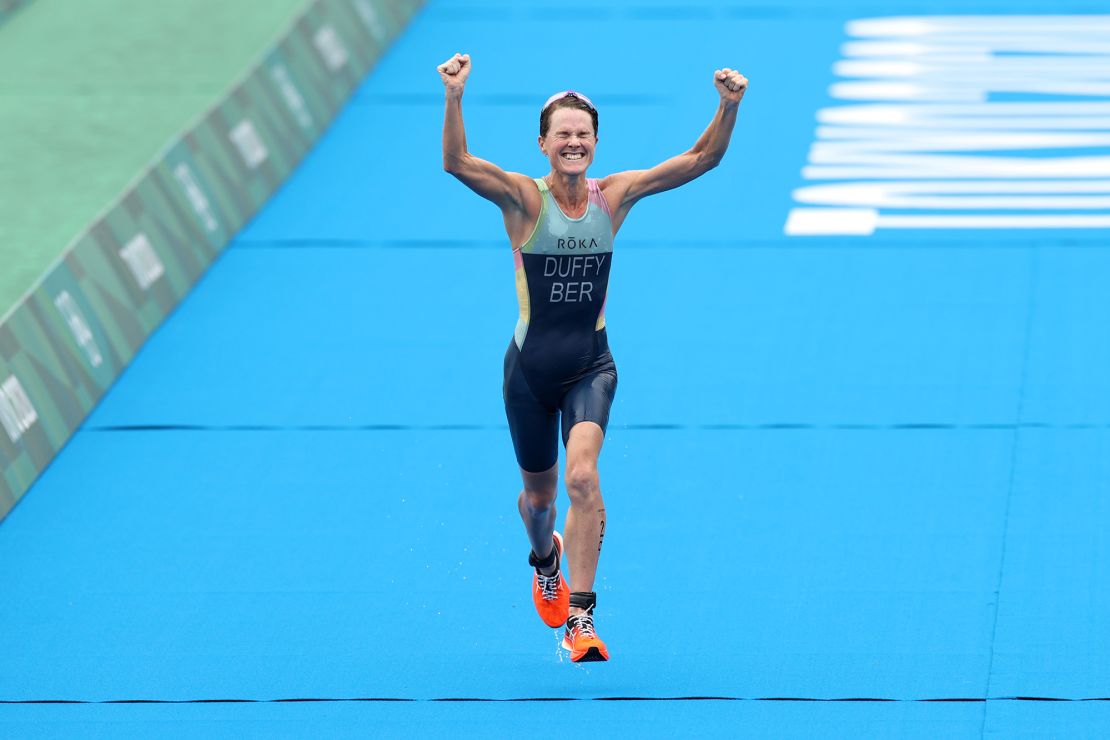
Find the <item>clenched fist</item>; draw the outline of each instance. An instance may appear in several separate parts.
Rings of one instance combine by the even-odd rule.
[[[437,68],[443,82],[449,92],[461,92],[471,71],[470,55],[456,53],[453,57],[441,64]]]
[[[738,104],[744,96],[748,83],[747,78],[737,71],[727,68],[714,71],[714,83],[723,101]]]

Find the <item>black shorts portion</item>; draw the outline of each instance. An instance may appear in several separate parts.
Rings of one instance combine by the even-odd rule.
[[[519,467],[528,472],[543,472],[554,466],[558,458],[559,420],[560,413],[563,445],[567,443],[571,428],[579,422],[590,421],[606,430],[617,384],[617,369],[607,347],[582,374],[563,382],[547,382],[544,387],[532,388],[536,378],[529,378],[522,366],[520,353],[514,340],[505,355],[503,392],[508,423]]]

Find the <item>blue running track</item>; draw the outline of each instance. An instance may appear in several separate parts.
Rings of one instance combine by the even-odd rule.
[[[166,323],[0,530],[0,701],[0,737],[528,737],[559,733],[613,737],[1099,737],[1110,729],[1110,254],[1103,229],[888,230],[867,236],[787,237],[783,229],[833,78],[848,20],[894,15],[1099,12],[1031,0],[917,3],[905,10],[878,3],[688,4],[615,0],[581,4],[432,1],[363,85],[319,146]],[[584,89],[602,109],[595,175],[651,165],[692,145],[714,111],[713,69],[732,65],[752,80],[725,163],[699,181],[636,206],[618,240],[606,318],[621,381],[600,466],[609,519],[598,582],[598,628],[613,653],[610,664],[570,665],[531,608],[526,540],[515,509],[519,480],[501,404],[501,361],[517,316],[512,260],[497,211],[441,171],[442,88],[434,66],[458,50],[475,60],[464,106],[470,150],[507,168],[540,176],[546,164],[535,148],[537,106],[555,89]]]

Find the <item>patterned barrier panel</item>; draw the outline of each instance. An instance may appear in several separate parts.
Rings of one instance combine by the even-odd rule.
[[[0,518],[6,515],[62,447],[150,335],[169,314],[234,235],[281,184],[327,126],[346,99],[421,4],[419,0],[313,0],[283,36],[213,108],[169,146],[110,208],[73,242],[30,293],[0,321]],[[0,0],[0,15],[11,3]]]

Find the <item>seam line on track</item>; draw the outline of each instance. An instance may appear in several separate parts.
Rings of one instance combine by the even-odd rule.
[[[1025,320],[1023,349],[1014,429],[1012,439],[1009,474],[1003,520],[1002,539],[995,593],[994,606],[989,646],[989,655],[984,696],[989,696],[993,677],[993,664],[995,656],[995,645],[999,615],[1008,537],[1009,522],[1019,450],[1020,431],[1022,426],[1030,356],[1031,352],[1032,328],[1034,320],[1039,279],[1039,252],[1033,249],[1031,257],[1029,295]],[[980,736],[985,737],[987,713],[987,705],[984,704],[981,722]]]
[[[706,695],[700,696],[652,697],[648,696],[562,697],[527,697],[505,698],[463,697],[411,698],[401,697],[321,697],[258,699],[217,698],[181,700],[163,699],[121,699],[99,700],[48,699],[0,700],[0,705],[90,705],[157,704],[173,705],[190,704],[232,704],[249,703],[253,704],[288,703],[369,703],[376,702],[419,703],[504,703],[602,701],[649,701],[654,702],[677,701],[786,702],[837,703],[977,703],[1018,702],[1110,702],[1110,697],[1071,698],[1061,697],[1014,696],[979,698],[967,697],[912,698],[858,697],[828,698],[802,697],[747,697]]]
[[[1110,429],[1110,424],[1025,422],[1013,424],[993,423],[952,424],[948,423],[908,423],[874,424],[853,423],[821,424],[783,422],[751,424],[681,424],[659,423],[611,425],[609,430],[632,431],[673,431],[694,430],[717,431],[985,431],[1053,430],[1086,431]],[[235,424],[223,425],[153,423],[86,426],[83,430],[89,432],[227,431],[292,432],[425,431],[471,431],[504,430],[508,425],[452,424],[408,425],[398,424],[328,425],[324,424],[296,425]]]

